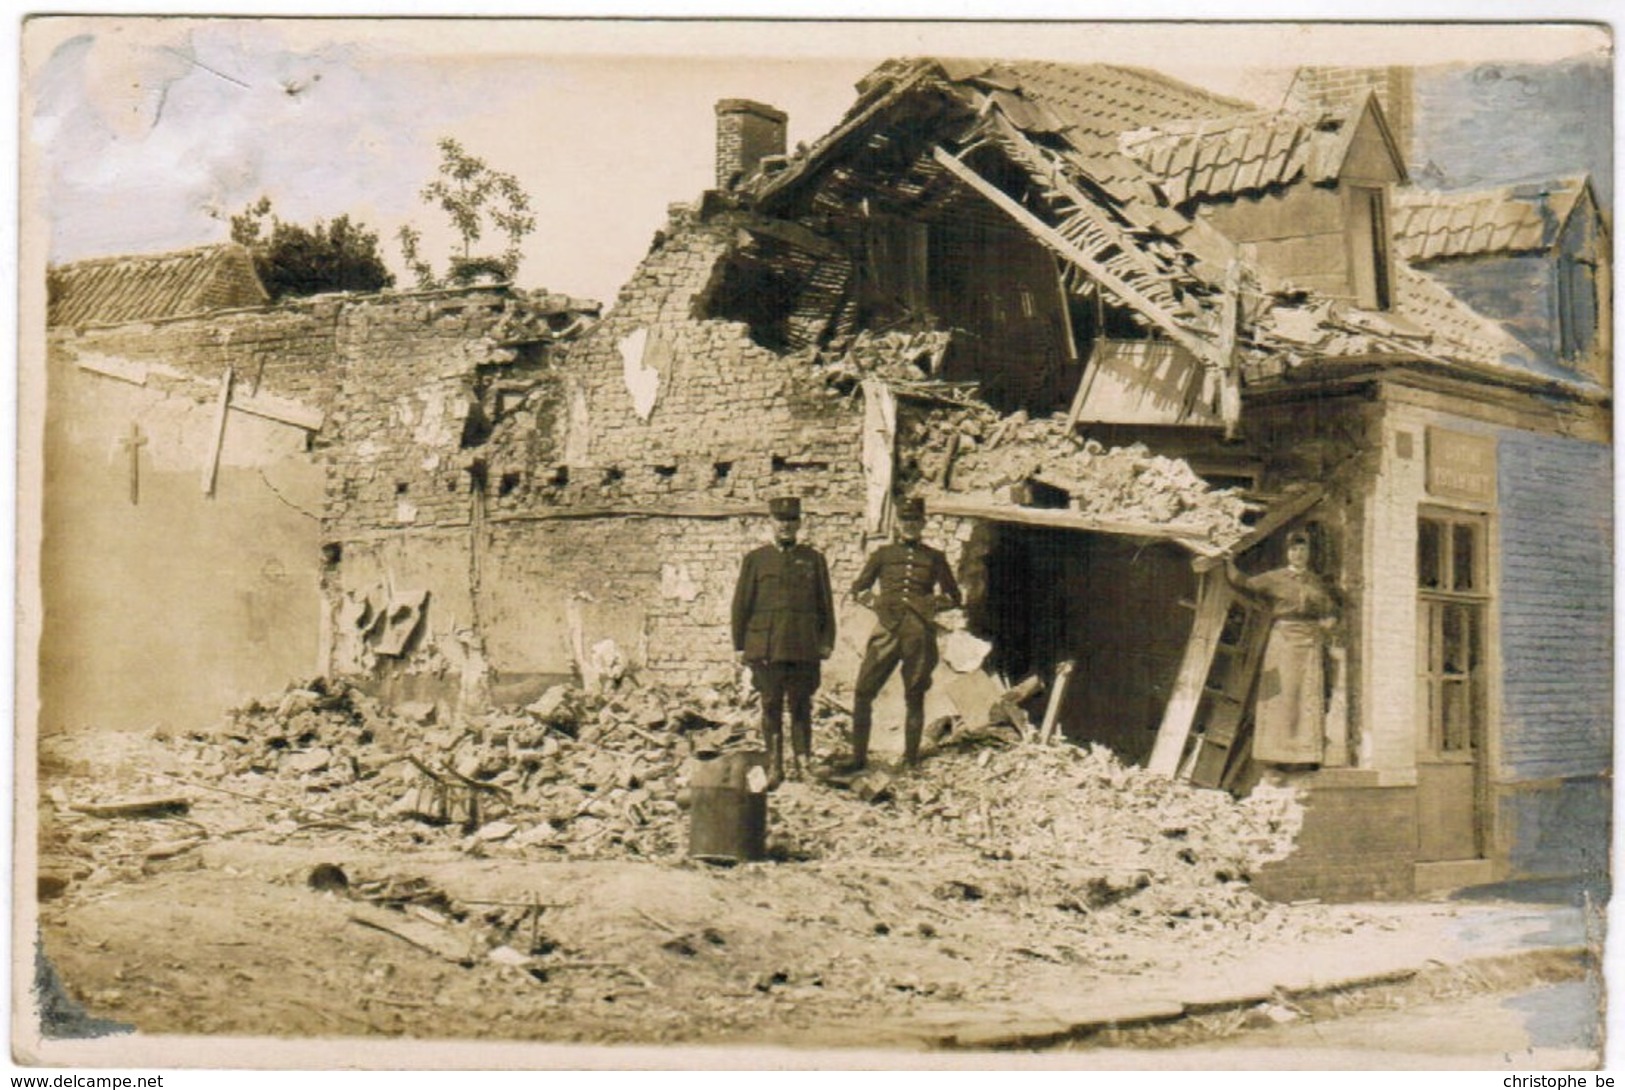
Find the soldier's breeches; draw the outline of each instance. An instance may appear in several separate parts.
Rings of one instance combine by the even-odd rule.
[[[812,698],[820,683],[821,671],[820,662],[758,662],[751,663],[753,684],[761,698],[764,739],[771,744],[782,737],[784,707],[788,703],[791,722],[793,751],[806,756],[801,747],[810,746]]]
[[[935,636],[923,623],[906,622],[891,630],[879,625],[870,637],[855,684],[853,720],[853,739],[854,757],[860,761],[865,759],[871,732],[873,701],[894,670],[901,664],[905,699],[905,724],[923,723],[924,702],[938,658]]]

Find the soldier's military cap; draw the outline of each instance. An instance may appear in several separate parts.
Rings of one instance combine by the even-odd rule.
[[[899,521],[923,521],[925,517],[925,500],[920,497],[910,497],[897,500],[896,515]]]
[[[769,499],[769,512],[774,519],[784,520],[800,519],[801,515],[801,505],[798,497],[790,496],[788,497],[773,497]]]

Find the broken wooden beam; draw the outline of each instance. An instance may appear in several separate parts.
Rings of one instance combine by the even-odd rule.
[[[1170,540],[1187,546],[1194,540],[1196,532],[1190,528],[1157,523],[1102,519],[1081,514],[1070,509],[1025,507],[959,499],[933,497],[930,506],[934,514],[960,516],[1028,525],[1052,527],[1159,540]]]
[[[213,497],[223,444],[225,430],[233,383],[233,369],[227,365],[221,377],[215,420],[211,434],[210,447],[203,470],[202,491],[206,497]]]
[[[1250,529],[1248,533],[1223,552],[1227,555],[1238,556],[1272,535],[1285,525],[1303,515],[1322,500],[1325,494],[1323,486],[1312,483],[1296,493],[1292,493],[1271,505],[1265,515]]]
[[[1239,260],[1232,260],[1227,266],[1219,315],[1218,343],[1216,351],[1219,368],[1219,412],[1226,440],[1235,438],[1240,426],[1241,404],[1239,368],[1235,356],[1241,280],[1241,266]]]
[[[1220,365],[1211,346],[1188,331],[1160,306],[1029,211],[1014,199],[938,145],[932,150],[935,160],[973,189],[984,196],[1024,227],[1038,240],[1064,259],[1077,266],[1198,358]]]

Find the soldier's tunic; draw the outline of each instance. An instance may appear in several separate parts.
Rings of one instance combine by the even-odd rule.
[[[939,656],[932,622],[938,606],[938,590],[956,606],[960,601],[960,591],[945,554],[922,543],[897,542],[883,546],[871,554],[851,590],[855,596],[875,588],[874,608],[878,623],[869,641],[855,686],[857,697],[874,697],[901,661],[906,694],[924,696]]]
[[[831,587],[826,560],[817,550],[799,543],[787,548],[777,545],[764,545],[745,555],[732,604],[733,647],[749,661],[778,662],[817,662],[831,653],[835,638],[835,619]]]
[[[820,661],[832,654],[836,633],[833,597],[826,560],[816,549],[800,543],[791,546],[765,545],[745,555],[730,611],[733,645],[751,667],[753,684],[761,695],[764,737],[773,763],[777,764],[785,702],[789,704],[793,750],[798,757],[811,756],[811,702],[820,680]]]

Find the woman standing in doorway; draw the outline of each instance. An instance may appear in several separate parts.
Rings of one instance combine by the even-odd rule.
[[[1298,530],[1287,537],[1287,566],[1252,577],[1241,573],[1230,557],[1225,560],[1226,576],[1235,587],[1263,596],[1270,604],[1272,622],[1256,692],[1252,756],[1255,761],[1287,771],[1303,771],[1322,764],[1324,753],[1325,704],[1323,659],[1326,632],[1336,625],[1336,606],[1324,581],[1310,569],[1311,551],[1309,534]]]

